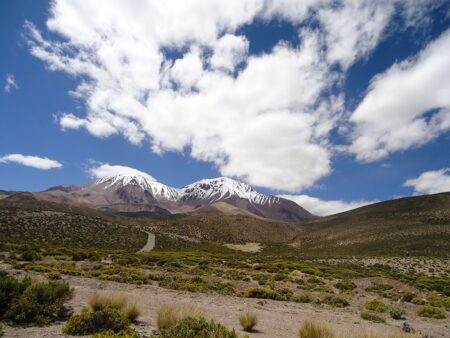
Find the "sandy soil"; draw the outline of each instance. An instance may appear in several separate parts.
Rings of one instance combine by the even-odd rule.
[[[388,333],[399,331],[405,321],[396,321],[388,319],[386,324],[377,324],[365,322],[358,317],[362,310],[359,305],[352,305],[344,309],[338,309],[327,306],[318,306],[314,305],[240,298],[228,296],[201,294],[170,290],[148,285],[140,286],[78,277],[64,276],[65,280],[75,289],[75,296],[70,302],[76,314],[80,311],[91,296],[97,292],[120,292],[127,296],[130,301],[134,301],[142,306],[143,313],[138,324],[133,327],[145,337],[149,337],[156,328],[156,312],[163,304],[186,304],[195,305],[204,311],[209,318],[217,320],[229,327],[233,327],[241,333],[238,318],[244,312],[250,310],[256,313],[259,319],[258,332],[248,334],[252,338],[297,337],[298,329],[305,320],[320,321],[346,332],[348,338],[365,331],[378,331],[381,337]],[[408,312],[407,321],[421,337],[450,338],[450,322],[448,318],[443,320],[427,319],[418,317],[412,312]],[[4,337],[63,337],[62,332],[63,323],[59,323],[43,328],[31,327],[27,328],[17,327],[6,327]],[[45,279],[44,275],[38,273],[13,270],[7,265],[0,264],[0,269],[8,270],[15,275],[29,275],[37,279]]]
[[[225,246],[231,249],[239,251],[254,253],[260,252],[264,247],[264,246],[259,243],[254,243],[248,242],[250,243],[240,244],[225,244]]]

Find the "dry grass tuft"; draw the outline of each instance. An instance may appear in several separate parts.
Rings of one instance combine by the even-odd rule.
[[[127,300],[125,296],[120,294],[108,293],[100,294],[96,293],[90,299],[88,304],[90,308],[93,312],[103,310],[107,308],[113,308],[119,310],[123,310],[127,304]]]
[[[323,324],[306,321],[303,325],[299,331],[299,338],[334,338],[335,336],[334,332],[327,326]]]
[[[258,319],[255,313],[249,312],[246,313],[240,316],[239,320],[242,327],[244,331],[248,332],[252,332],[254,328],[257,324],[258,323]]]
[[[171,304],[162,306],[158,311],[157,316],[157,326],[159,330],[167,329],[174,325],[178,322],[188,317],[195,318],[199,318],[204,316],[203,312],[198,308],[192,305],[180,305]]]
[[[111,293],[98,294],[98,293],[91,297],[88,303],[90,308],[93,312],[100,311],[107,309],[115,309],[121,311],[127,319],[128,319],[132,322],[135,322],[142,312],[140,305],[133,303],[129,303],[127,298],[124,295]]]

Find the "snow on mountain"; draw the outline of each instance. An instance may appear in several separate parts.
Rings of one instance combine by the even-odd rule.
[[[213,179],[204,179],[186,186],[182,189],[183,193],[181,197],[182,200],[203,200],[212,203],[225,200],[234,197],[246,199],[255,204],[266,204],[270,205],[275,203],[279,203],[280,199],[274,196],[266,195],[257,192],[250,186],[244,183],[225,177],[221,177]]]
[[[175,188],[170,187],[144,176],[135,174],[121,174],[97,179],[93,185],[102,186],[104,190],[115,190],[121,187],[132,186],[140,188],[141,190],[150,192],[152,196],[158,199],[166,199],[170,201],[177,201],[180,196],[180,190]]]

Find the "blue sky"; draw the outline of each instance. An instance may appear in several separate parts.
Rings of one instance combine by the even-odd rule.
[[[450,53],[450,4],[446,1],[399,1],[381,2],[345,0],[339,1],[246,1],[231,4],[225,1],[196,2],[184,7],[179,1],[156,2],[114,2],[89,4],[85,1],[45,1],[5,0],[0,3],[0,44],[2,48],[0,63],[0,189],[38,191],[54,185],[80,184],[92,180],[88,170],[106,163],[131,167],[148,173],[162,183],[180,187],[202,178],[229,176],[244,180],[263,192],[285,195],[312,209],[322,203],[327,212],[343,210],[367,202],[417,194],[449,190],[450,104],[450,61],[444,57]],[[10,154],[40,157],[27,160]],[[337,202],[331,207],[326,201]]]

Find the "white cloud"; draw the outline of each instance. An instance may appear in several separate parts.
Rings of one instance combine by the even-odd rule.
[[[324,91],[340,86],[345,74],[332,65],[339,62],[344,70],[358,59],[368,54],[377,44],[394,11],[390,1],[368,1],[342,0],[337,6],[334,0],[301,1],[283,0],[251,0],[233,1],[213,0],[124,2],[111,0],[97,2],[55,0],[46,27],[63,38],[49,41],[30,23],[26,25],[29,32],[31,53],[45,62],[50,70],[59,70],[80,78],[80,82],[74,93],[86,103],[86,115],[79,117],[66,113],[59,118],[63,129],[85,129],[98,138],[120,133],[135,145],[146,140],[154,153],[189,150],[193,158],[214,163],[222,175],[237,177],[253,185],[294,192],[307,188],[331,172],[332,146],[329,133],[345,119],[343,94],[323,95]],[[298,27],[310,16],[314,16],[321,24],[315,29],[299,28],[300,46],[294,48],[282,40],[270,51],[257,56],[248,54],[249,44],[245,36],[239,35],[238,29],[257,20],[286,19]],[[175,61],[169,55],[178,55]]]
[[[145,177],[149,181],[156,181],[152,176],[147,173],[141,171],[130,167],[119,165],[111,165],[107,163],[103,163],[88,169],[88,173],[94,178],[103,178],[118,175],[137,175]]]
[[[245,36],[236,36],[231,34],[227,34],[218,39],[214,47],[213,55],[210,60],[211,66],[214,68],[220,69],[222,68],[229,71],[234,71],[235,67],[245,59],[248,53],[249,43]]]
[[[394,64],[390,69],[374,78],[366,96],[353,113],[350,120],[355,126],[352,136],[353,140],[350,151],[356,154],[358,159],[364,161],[374,161],[385,157],[395,151],[404,150],[422,145],[435,138],[450,128],[450,65],[450,29],[437,39],[431,43],[415,58]]]
[[[417,177],[412,179],[408,179],[403,186],[409,187],[413,187],[415,195],[424,194],[431,194],[450,191],[450,168],[446,168],[438,170],[432,171],[428,171],[423,173]]]
[[[295,202],[317,216],[326,216],[358,208],[367,205],[372,204],[378,201],[352,201],[348,202],[340,200],[330,200],[328,201],[306,195],[281,195],[278,197],[289,199]]]
[[[10,93],[12,89],[18,89],[19,87],[13,74],[11,74],[7,73],[5,79],[5,83],[4,90],[6,93]]]
[[[33,156],[18,154],[8,154],[0,157],[0,163],[15,163],[30,167],[36,168],[38,169],[47,170],[55,168],[61,168],[62,164],[60,162],[44,157]]]

